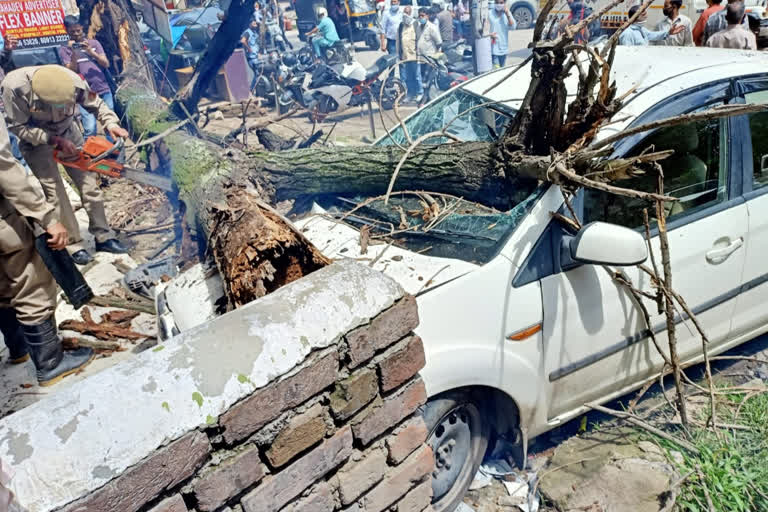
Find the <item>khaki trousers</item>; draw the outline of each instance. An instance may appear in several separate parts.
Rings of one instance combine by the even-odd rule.
[[[17,318],[21,324],[34,325],[39,324],[51,317],[55,312],[57,288],[53,278],[34,247],[34,236],[28,223],[14,212],[0,219],[0,308],[12,307],[16,312]]]
[[[72,252],[83,249],[79,226],[65,189],[58,165],[53,159],[53,147],[49,145],[34,146],[23,141],[19,144],[21,152],[34,174],[40,182],[47,200],[55,208],[57,216],[65,227],[69,235],[69,246]],[[99,186],[99,176],[94,173],[82,171],[65,167],[67,173],[80,193],[81,199],[89,218],[89,232],[93,235],[98,243],[115,237],[108,224],[105,212],[103,194]],[[83,138],[79,129],[74,124],[62,135],[79,147],[83,144]]]

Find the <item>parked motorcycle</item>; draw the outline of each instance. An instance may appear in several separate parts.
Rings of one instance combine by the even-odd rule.
[[[272,16],[268,16],[265,22],[268,40],[272,47],[280,52],[285,52],[287,48],[287,44],[279,25],[279,18]]]
[[[439,54],[435,57],[422,57],[426,62],[422,64],[423,74],[423,82],[424,93],[420,99],[418,105],[419,107],[428,102],[434,99],[443,92],[464,82],[470,78],[467,75],[456,71],[449,70],[446,63],[447,60],[444,54]]]
[[[295,101],[307,109],[310,120],[321,121],[330,113],[343,111],[351,107],[364,105],[371,101],[380,102],[380,107],[386,110],[392,109],[396,98],[405,92],[405,85],[398,79],[390,75],[384,84],[380,79],[380,75],[397,61],[396,57],[387,55],[380,57],[368,70],[356,61],[338,66],[332,66],[322,63],[317,63],[311,72],[295,76],[289,81],[278,102],[285,108]]]

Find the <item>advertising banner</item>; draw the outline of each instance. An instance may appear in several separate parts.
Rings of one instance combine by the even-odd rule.
[[[30,0],[24,1],[0,0],[0,32],[3,36],[12,35],[19,41],[18,48],[23,49],[50,46],[58,46],[67,42],[68,38],[64,25],[64,11],[60,0]]]

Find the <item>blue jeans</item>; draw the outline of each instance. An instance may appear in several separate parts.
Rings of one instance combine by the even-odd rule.
[[[504,67],[505,65],[506,60],[507,56],[505,55],[492,55],[492,59],[494,67]]]
[[[416,62],[406,62],[404,65],[405,74],[402,78],[406,84],[408,96],[414,98],[419,97],[423,95],[423,88],[420,63]]]
[[[258,58],[249,58],[248,63],[252,70],[254,74],[253,79],[250,86],[250,90],[253,90],[260,75],[262,71],[260,62],[259,62]]]
[[[93,115],[80,105],[81,118],[83,126],[84,134],[83,133],[85,139],[97,133],[97,124],[95,116]],[[110,109],[114,111],[114,102],[112,93],[108,91],[99,95],[99,96]],[[107,134],[108,140],[112,141],[111,137]]]
[[[331,41],[324,37],[317,36],[312,39],[312,43],[316,56],[322,57],[322,48],[326,48],[331,46],[335,41]]]
[[[387,39],[386,50],[389,55],[397,56],[397,41],[394,39]],[[404,81],[406,74],[405,67],[402,63],[398,67],[400,79]]]

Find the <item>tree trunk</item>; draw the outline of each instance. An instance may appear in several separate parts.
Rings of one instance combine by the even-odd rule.
[[[203,56],[197,63],[191,79],[177,94],[171,107],[171,111],[182,120],[187,114],[184,109],[191,114],[196,113],[198,103],[207,90],[210,84],[215,78],[221,67],[229,58],[234,50],[239,44],[241,36],[247,27],[253,13],[254,4],[253,0],[232,0],[227,11],[223,22],[209,44]]]
[[[144,46],[138,26],[133,15],[133,8],[128,0],[102,0],[90,5],[86,2],[79,2],[80,8],[85,12],[90,12],[88,27],[88,36],[96,39],[101,43],[110,62],[113,72],[122,76],[128,75],[144,84],[145,92],[148,84],[154,84],[153,77],[144,52]]]

